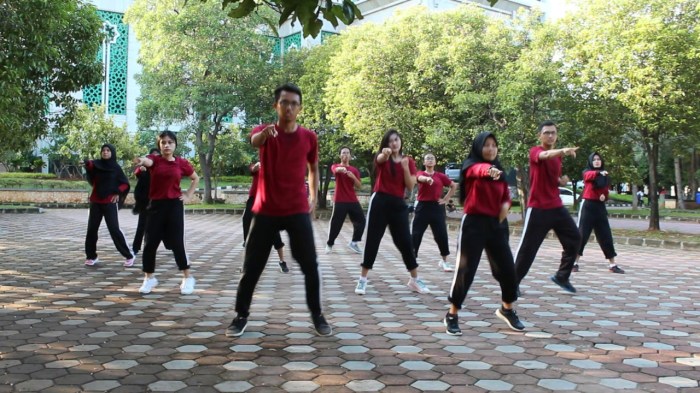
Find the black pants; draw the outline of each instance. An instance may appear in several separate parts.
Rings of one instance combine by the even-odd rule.
[[[604,202],[589,200],[583,200],[580,207],[578,219],[578,225],[581,236],[581,242],[578,255],[582,256],[585,247],[590,237],[592,231],[594,231],[597,240],[604,254],[606,259],[614,258],[617,255],[614,247],[611,229],[609,224],[607,212]]]
[[[143,266],[142,270],[146,273],[154,273],[156,265],[156,253],[161,241],[171,249],[175,258],[179,271],[190,269],[190,267],[185,250],[184,239],[184,206],[182,201],[178,199],[166,199],[164,200],[152,200],[147,211],[148,216],[146,226],[145,244],[142,258]]]
[[[345,220],[346,216],[349,216],[353,226],[353,232],[352,241],[357,242],[361,241],[362,235],[366,224],[366,220],[361,206],[359,202],[340,202],[334,204],[329,231],[329,236],[326,245],[333,246],[336,239],[339,234]]]
[[[254,290],[267,263],[273,243],[273,236],[281,230],[286,230],[289,236],[291,252],[294,259],[298,262],[305,277],[305,285],[307,306],[312,314],[316,315],[321,313],[320,286],[321,276],[318,267],[317,256],[315,248],[313,230],[309,213],[281,217],[261,215],[254,215],[246,245],[243,274],[238,287],[235,309],[239,316],[248,318]]]
[[[419,201],[416,207],[412,224],[412,241],[415,255],[418,255],[419,248],[425,231],[430,226],[434,239],[438,246],[441,256],[446,256],[450,254],[449,250],[445,208],[437,202],[423,202]]]
[[[86,238],[85,239],[85,251],[87,259],[95,259],[98,257],[96,249],[97,245],[99,228],[104,217],[106,223],[111,237],[116,248],[123,257],[128,259],[133,257],[132,252],[128,246],[127,241],[123,233],[119,228],[118,213],[118,207],[116,203],[112,203],[104,204],[91,202],[89,206],[89,215]]]
[[[549,231],[553,229],[563,248],[561,262],[555,277],[562,281],[568,281],[579,250],[580,236],[578,229],[566,207],[552,209],[528,208],[515,263],[516,273],[519,283],[526,276],[544,239]]]
[[[506,219],[500,224],[497,218],[480,215],[465,215],[462,219],[458,246],[459,262],[454,275],[448,298],[451,304],[460,309],[471,286],[478,268],[483,251],[486,250],[493,277],[500,283],[502,302],[511,303],[517,300],[516,290],[517,282],[512,253],[508,241],[508,224]]]
[[[244,244],[247,240],[251,223],[254,215],[252,209],[254,202],[254,198],[249,197],[246,204],[242,219],[243,226]],[[279,232],[273,234],[273,246],[276,251],[284,247],[284,244],[282,240]]]
[[[132,248],[135,253],[139,252],[141,249],[144,236],[145,232],[146,225],[148,218],[148,213],[144,211],[144,212],[139,213],[138,218],[137,227],[136,231],[132,245]]]
[[[371,197],[368,210],[368,226],[362,266],[363,267],[371,270],[376,258],[381,240],[388,226],[394,243],[400,252],[407,270],[410,271],[418,267],[413,249],[411,237],[409,229],[408,212],[408,208],[403,198],[382,193],[376,192]]]

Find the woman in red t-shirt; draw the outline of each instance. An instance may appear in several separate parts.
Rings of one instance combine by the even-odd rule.
[[[606,258],[609,262],[609,272],[622,274],[625,272],[615,262],[616,255],[605,203],[608,198],[608,188],[610,183],[607,171],[604,167],[604,163],[599,153],[595,152],[588,157],[587,167],[583,170],[584,190],[578,216],[578,226],[582,237],[578,254],[573,269],[574,273],[579,271],[578,262],[589,239],[591,232],[595,231],[596,238]]]
[[[191,164],[185,159],[173,155],[177,146],[177,137],[172,131],[164,131],[157,137],[161,155],[150,155],[146,157],[138,157],[133,160],[135,164],[150,168],[151,180],[149,195],[151,201],[148,210],[149,215],[146,228],[146,239],[143,254],[143,269],[145,277],[139,292],[145,294],[149,293],[159,284],[154,274],[156,263],[156,253],[161,241],[168,245],[172,251],[179,269],[183,274],[183,278],[180,288],[181,294],[188,295],[194,293],[195,279],[190,273],[190,267],[185,250],[184,241],[184,207],[183,203],[191,200],[197,187],[199,179]],[[192,180],[189,189],[183,194],[180,188],[181,178],[186,176]]]
[[[411,277],[407,285],[413,290],[420,293],[430,293],[430,291],[418,275],[418,266],[414,252],[409,228],[408,213],[408,207],[403,199],[406,189],[412,190],[416,183],[416,168],[414,160],[407,156],[403,156],[401,136],[396,130],[390,129],[385,133],[381,143],[379,152],[375,159],[376,180],[367,213],[367,233],[361,273],[355,290],[356,294],[364,295],[366,291],[367,276],[375,261],[381,240],[388,226],[395,244],[401,253],[407,269]]]
[[[133,265],[134,257],[122,232],[119,227],[118,214],[118,205],[121,196],[127,196],[130,187],[127,179],[122,169],[116,161],[116,148],[110,144],[105,144],[101,147],[100,160],[88,160],[84,162],[88,182],[92,185],[92,192],[90,196],[88,227],[85,242],[85,250],[86,256],[85,265],[93,266],[99,262],[96,249],[99,229],[103,216],[106,223],[111,237],[119,253],[125,258],[124,266],[129,267]]]
[[[460,198],[464,206],[464,214],[460,230],[459,251],[459,260],[448,297],[450,309],[444,319],[447,335],[462,335],[458,322],[458,313],[474,279],[484,249],[486,250],[492,273],[499,283],[501,288],[502,307],[496,310],[497,317],[506,322],[512,330],[521,330],[525,329],[511,305],[517,300],[517,283],[513,257],[508,241],[508,224],[506,219],[511,203],[508,185],[503,174],[503,169],[497,159],[498,147],[496,137],[491,132],[483,132],[474,139],[470,153],[462,168],[462,180],[460,184]]]

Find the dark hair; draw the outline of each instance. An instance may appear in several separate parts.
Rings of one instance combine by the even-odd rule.
[[[352,149],[350,147],[346,146],[342,146],[338,151],[339,154],[342,153],[343,148],[344,149],[348,149],[351,154],[352,154]]]
[[[545,126],[555,126],[558,130],[558,127],[556,123],[554,121],[550,120],[545,120],[538,125],[537,129],[537,133],[540,134]]]
[[[151,155],[155,153],[160,154],[160,152],[159,148],[151,148],[149,152],[149,155]]]
[[[168,130],[161,132],[158,137],[157,140],[158,145],[160,145],[160,142],[162,138],[168,137],[172,139],[175,143],[177,147],[177,143],[178,144],[176,135],[174,132]]]
[[[284,91],[297,94],[299,97],[299,103],[302,104],[302,93],[300,88],[296,85],[292,83],[286,83],[284,84],[279,86],[275,89],[274,94],[275,101],[273,102],[277,103],[280,97],[282,91]]]
[[[402,141],[402,137],[400,133],[395,129],[388,129],[385,133],[381,141],[380,147],[379,150],[379,154],[385,148],[389,147],[389,143],[390,137],[394,134],[396,134]],[[403,144],[402,142],[399,152],[401,154],[402,154]]]

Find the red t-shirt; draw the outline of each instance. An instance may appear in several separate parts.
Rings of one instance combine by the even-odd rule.
[[[510,194],[507,182],[503,181],[495,181],[488,175],[488,171],[491,166],[489,163],[477,163],[468,168],[465,174],[465,188],[467,192],[466,198],[464,202],[464,212],[469,215],[484,215],[492,217],[498,217],[500,213],[502,205],[510,202]]]
[[[418,171],[416,177],[425,176],[433,178],[433,184],[418,182],[418,189],[417,200],[423,202],[437,202],[442,197],[443,187],[449,187],[453,182],[443,173],[437,172],[433,172],[433,174],[429,174],[425,171]]]
[[[149,192],[149,198],[153,200],[178,199],[182,194],[180,183],[182,177],[188,177],[194,173],[194,169],[189,161],[180,157],[176,157],[172,162],[159,155],[149,155],[146,157],[153,161],[152,167],[150,167],[151,173],[151,180]]]
[[[336,173],[335,171],[337,167],[342,167],[342,164],[337,163],[331,166],[331,170],[335,175],[335,192],[333,198],[334,202],[347,203],[359,202],[354,187],[354,181],[345,173]],[[358,180],[361,178],[359,170],[352,166],[348,165],[345,166],[346,170],[352,172]]]
[[[609,191],[607,187],[597,188],[594,187],[594,183],[595,179],[599,172],[600,171],[594,170],[589,170],[584,172],[584,188],[582,196],[583,199],[590,200],[600,201],[600,195],[604,195],[606,200],[608,199]]]
[[[93,185],[91,194],[89,198],[90,202],[101,204],[106,204],[113,203],[112,198],[117,194],[110,195],[104,198],[100,198],[97,192],[96,188],[100,180],[96,172],[92,174],[93,181]],[[91,160],[87,162],[86,171],[94,171],[94,162],[95,161]],[[129,186],[129,184],[123,183],[118,186],[120,193],[125,192]]]
[[[309,212],[309,207],[306,186],[305,182],[308,164],[315,164],[318,160],[318,145],[316,133],[299,126],[294,133],[286,133],[275,125],[278,135],[275,137],[268,137],[259,149],[260,167],[256,198],[252,209],[253,213],[274,216],[285,216]],[[268,125],[259,125],[252,130],[251,137],[264,129]]]
[[[375,156],[375,162],[377,174],[375,185],[373,191],[376,192],[380,192],[399,197],[403,199],[404,197],[406,186],[404,179],[404,171],[400,162],[393,162],[391,157],[386,161],[382,163],[378,163]],[[410,174],[415,176],[417,172],[415,161],[410,157],[408,157],[408,163]],[[392,175],[392,165],[394,167]]]
[[[550,209],[562,207],[563,203],[559,195],[559,179],[561,176],[561,157],[557,157],[544,160],[539,160],[539,153],[546,151],[540,146],[536,146],[531,148],[529,157],[530,171],[529,177],[530,181],[530,194],[528,202],[528,207],[543,209]]]

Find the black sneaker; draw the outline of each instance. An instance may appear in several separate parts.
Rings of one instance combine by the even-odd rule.
[[[455,313],[455,315],[447,313],[443,321],[446,327],[446,332],[448,335],[461,336],[462,332],[459,326],[458,317]]]
[[[319,336],[330,336],[332,333],[332,328],[327,322],[325,318],[321,313],[317,315],[312,315],[312,320],[316,331]]]
[[[571,281],[563,281],[556,277],[556,275],[552,275],[550,278],[552,282],[553,282],[559,286],[564,290],[571,293],[576,293],[576,290],[570,282]]]
[[[289,271],[289,269],[285,261],[280,261],[279,264],[279,268],[282,273],[288,273]]]
[[[226,337],[236,337],[241,336],[244,332],[247,326],[247,318],[243,317],[236,316],[226,330]]]
[[[616,265],[614,266],[609,268],[609,271],[613,273],[624,274],[625,272],[623,269]]]
[[[511,329],[517,331],[521,331],[525,329],[524,325],[520,321],[515,310],[507,310],[500,308],[495,311],[497,317],[505,322]]]
[[[578,264],[574,264],[572,270],[572,272],[579,272],[579,266]]]

